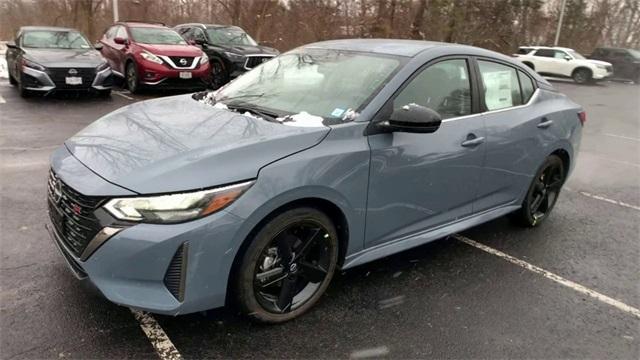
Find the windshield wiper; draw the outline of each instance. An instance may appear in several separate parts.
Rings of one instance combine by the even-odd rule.
[[[268,113],[251,105],[246,103],[241,104],[226,104],[229,109],[237,111],[244,111],[252,113],[261,117],[268,121],[273,122],[279,122],[277,119],[276,121],[277,115]]]
[[[262,97],[266,94],[264,92],[262,93],[246,94],[242,94],[234,96],[229,97],[215,98],[216,102],[228,101],[232,101],[237,99],[250,98],[258,98]]]

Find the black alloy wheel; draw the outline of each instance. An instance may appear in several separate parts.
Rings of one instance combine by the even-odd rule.
[[[126,70],[126,83],[127,87],[131,93],[135,93],[139,91],[139,83],[138,76],[135,64],[133,62],[129,62],[127,65]]]
[[[574,72],[572,77],[575,82],[579,84],[584,84],[590,81],[591,81],[591,73],[589,70],[585,69],[579,69],[575,71]]]
[[[210,62],[211,70],[211,85],[214,90],[218,89],[224,85],[228,82],[228,73],[221,59],[216,58],[212,58]]]
[[[557,155],[551,155],[547,159],[534,178],[525,199],[521,209],[516,213],[515,219],[524,226],[531,227],[539,225],[542,221],[548,217],[556,202],[565,180],[565,172],[562,160]]]
[[[313,208],[298,208],[281,213],[266,224],[258,233],[244,255],[236,281],[236,295],[244,313],[256,320],[269,323],[278,323],[293,319],[306,311],[316,303],[325,291],[336,269],[338,256],[338,242],[336,230],[331,221],[323,212]]]

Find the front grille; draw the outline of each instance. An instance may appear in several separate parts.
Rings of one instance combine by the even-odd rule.
[[[100,230],[101,228],[99,221],[94,214],[94,210],[101,205],[103,198],[99,197],[85,196],[74,190],[59,179],[54,172],[50,170],[48,185],[48,201],[49,213],[51,220],[56,232],[62,241],[76,256],[80,256],[89,243]]]
[[[176,67],[183,68],[191,67],[195,58],[193,57],[173,56],[169,56],[169,57]],[[180,63],[183,58],[185,62]]]
[[[56,86],[57,89],[70,89],[87,88],[91,86],[94,80],[96,72],[94,68],[49,68],[47,72],[48,72],[49,76]],[[82,77],[82,85],[72,85],[66,84],[66,77]],[[72,69],[76,70],[76,74],[71,74],[68,72]]]
[[[247,69],[251,69],[273,58],[273,56],[248,56],[245,63],[245,68]]]
[[[169,291],[177,300],[184,301],[185,280],[187,265],[188,243],[183,243],[178,249],[174,255],[165,274],[164,283]]]

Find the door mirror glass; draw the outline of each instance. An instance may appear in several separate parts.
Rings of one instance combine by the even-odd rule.
[[[117,37],[113,39],[116,44],[125,45],[129,42],[124,38],[120,37]]]
[[[435,111],[429,108],[413,103],[395,109],[392,113],[389,120],[383,126],[388,127],[391,131],[415,133],[432,133],[436,131],[441,124],[442,120],[441,116]]]

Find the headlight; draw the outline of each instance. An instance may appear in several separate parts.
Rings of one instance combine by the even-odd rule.
[[[209,60],[208,56],[207,55],[203,53],[202,57],[201,58],[199,63],[201,64],[199,65],[202,65],[208,62]]]
[[[230,52],[224,52],[224,53],[230,60],[234,62],[240,61],[245,57],[242,55]]]
[[[161,58],[156,55],[144,50],[140,54],[143,59],[159,64],[162,64],[163,62]]]
[[[109,66],[108,62],[104,61],[103,63],[99,64],[96,68],[96,72],[99,72],[104,70],[108,68]]]
[[[599,69],[607,70],[605,69],[608,68],[604,65],[599,65],[599,64],[595,66]]]
[[[128,221],[152,223],[173,223],[196,219],[216,212],[228,206],[253,185],[254,181],[250,181],[218,188],[186,193],[182,193],[149,197],[116,198],[109,201],[103,206],[109,213],[118,219]]]
[[[45,67],[37,63],[23,58],[22,61],[23,68],[24,67],[30,68],[41,71],[45,71]]]

